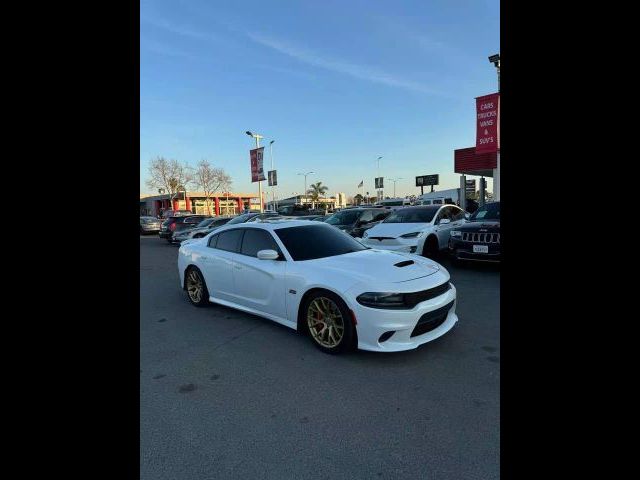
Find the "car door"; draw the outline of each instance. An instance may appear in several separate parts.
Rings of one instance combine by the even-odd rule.
[[[443,206],[436,215],[435,223],[435,229],[440,249],[446,248],[447,247],[450,234],[450,230],[452,229],[452,225],[451,210],[449,206]],[[441,223],[444,219],[449,220],[449,223]]]
[[[241,242],[241,246],[238,254],[234,255],[233,276],[234,284],[233,301],[241,305],[273,315],[286,320],[286,309],[285,278],[286,262],[283,255],[280,260],[262,260],[257,257],[257,251],[270,249],[281,252],[270,231],[260,228],[246,228]]]
[[[234,257],[239,249],[243,231],[239,228],[224,231],[209,237],[206,250],[203,254],[202,269],[204,278],[209,291],[210,296],[223,300],[234,301],[234,297],[233,264]]]

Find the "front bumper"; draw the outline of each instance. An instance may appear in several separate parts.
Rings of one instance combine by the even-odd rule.
[[[164,239],[171,238],[173,232],[169,230],[165,231],[161,230],[160,232],[159,230],[159,237]]]
[[[479,243],[475,243],[475,245],[482,245],[488,247],[488,253],[481,253],[473,252],[473,242],[466,242],[450,236],[448,247],[449,253],[457,259],[462,260],[467,260],[491,262],[501,262],[501,247],[499,243],[483,244]]]
[[[358,348],[363,350],[383,352],[394,352],[414,349],[443,335],[453,328],[459,319],[455,312],[457,302],[456,298],[457,294],[455,287],[451,284],[451,288],[440,296],[421,302],[412,309],[408,310],[395,310],[371,308],[359,304],[355,299],[350,302],[357,321]],[[419,321],[424,315],[442,308],[444,321],[439,320],[436,327],[425,333],[411,336]],[[380,341],[381,335],[391,331],[395,332],[386,341]],[[448,310],[446,307],[451,304]]]
[[[409,253],[415,253],[417,248],[417,239],[408,240],[403,242],[396,240],[398,239],[380,241],[376,240],[371,240],[368,238],[363,238],[361,242],[369,248],[387,250],[391,251]],[[384,243],[386,242],[390,242],[392,241],[395,243]]]

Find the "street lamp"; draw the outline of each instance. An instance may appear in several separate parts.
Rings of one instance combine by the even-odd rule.
[[[498,78],[498,91],[500,91],[500,54],[496,54],[489,57],[488,58],[491,63],[493,63],[497,70]]]
[[[392,181],[394,183],[393,198],[396,198],[396,182],[401,179],[403,179],[403,177],[398,177],[394,179],[392,178],[390,178],[389,181]]]
[[[256,148],[260,148],[259,139],[264,138],[263,136],[259,134],[255,134],[250,131],[246,131],[245,133],[250,136],[254,138],[256,141]],[[261,182],[259,179],[258,184],[259,182],[259,187],[260,209],[260,213],[263,213],[263,204],[262,189]]]
[[[494,194],[494,200],[500,200],[500,151],[498,150],[496,155],[497,161],[493,186]],[[500,92],[500,54],[495,54],[489,57],[489,61],[494,64],[497,70],[498,80],[498,92]],[[482,202],[484,202],[484,198],[481,198]]]
[[[377,161],[377,171],[378,175],[376,176],[380,177],[380,160],[384,157],[380,156],[379,156],[376,161]],[[377,191],[377,195],[378,201],[382,199],[383,191],[384,190],[380,189],[378,190]]]
[[[270,148],[271,168],[272,171],[274,171],[274,166],[273,155],[272,146],[275,141],[276,140],[271,140],[269,144]],[[274,185],[271,186],[272,196],[272,208],[277,210],[277,206],[275,204],[275,189]]]
[[[305,194],[304,195],[306,199],[307,191],[307,176],[311,174],[312,174],[316,173],[312,171],[304,173],[299,173],[296,175],[303,175],[305,179],[304,182],[305,182],[305,186],[303,194]]]

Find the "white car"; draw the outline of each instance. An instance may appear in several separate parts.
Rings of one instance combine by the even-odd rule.
[[[465,211],[455,205],[435,205],[433,206],[422,206],[406,207],[395,211],[379,224],[364,232],[363,237],[363,243],[367,246],[372,248],[411,253],[431,257],[438,252],[447,248],[450,232],[454,228],[466,222]]]
[[[347,234],[328,224],[301,220],[273,220],[263,223],[227,224],[204,238],[184,242],[179,250],[178,263],[180,283],[192,304],[202,307],[212,302],[264,317],[309,335],[315,345],[325,352],[338,353],[357,347],[364,350],[392,352],[413,349],[446,333],[456,324],[456,290],[446,269],[431,260],[415,255],[367,248]]]

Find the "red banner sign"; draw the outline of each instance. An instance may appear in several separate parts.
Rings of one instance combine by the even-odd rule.
[[[477,110],[477,135],[475,153],[492,153],[497,152],[500,148],[499,133],[500,135],[499,122],[499,114],[500,94],[496,93],[476,98]]]
[[[256,182],[260,181],[265,180],[265,177],[263,167],[263,161],[264,147],[260,147],[252,150],[250,150],[251,170],[252,182]]]

